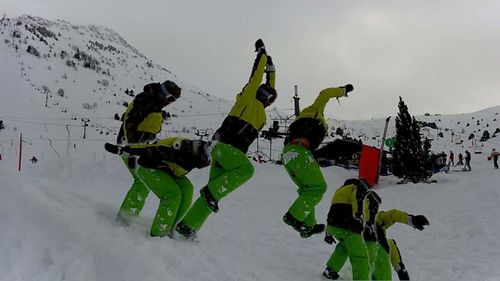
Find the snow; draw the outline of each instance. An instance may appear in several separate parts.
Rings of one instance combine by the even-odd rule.
[[[296,197],[296,188],[282,166],[270,164],[255,164],[255,173],[252,179],[220,202],[220,212],[210,216],[199,234],[199,243],[147,236],[159,200],[151,193],[140,216],[129,228],[119,225],[115,219],[119,206],[132,182],[130,175],[119,158],[102,150],[104,142],[114,142],[119,124],[112,116],[125,110],[120,104],[132,99],[123,93],[126,88],[139,90],[148,82],[172,79],[183,86],[183,96],[168,111],[179,116],[165,125],[160,136],[179,135],[196,138],[196,129],[217,129],[233,102],[208,94],[159,66],[145,67],[150,61],[108,28],[76,26],[64,21],[52,22],[31,16],[0,22],[0,118],[7,127],[0,131],[0,252],[0,280],[77,280],[146,280],[224,280],[326,280],[320,275],[334,247],[323,242],[321,234],[304,240],[282,221],[282,216]],[[455,158],[466,149],[483,154],[472,154],[472,172],[452,171],[448,174],[435,174],[436,183],[397,185],[394,176],[382,177],[377,189],[382,199],[382,209],[397,208],[413,214],[424,214],[430,221],[430,226],[421,232],[404,225],[394,225],[387,233],[397,241],[412,280],[500,280],[500,226],[497,214],[500,191],[498,187],[499,172],[485,157],[491,149],[500,146],[499,135],[486,142],[477,142],[485,129],[492,134],[500,125],[497,119],[500,105],[478,112],[444,116],[433,113],[416,119],[436,123],[440,129],[423,130],[425,134],[434,138],[432,150],[436,152],[454,150]],[[22,43],[17,53],[6,41],[15,29],[44,55],[49,49],[24,29],[24,24],[45,26],[56,34],[61,33],[58,41],[47,39],[56,53],[65,50],[72,56],[70,44],[99,58],[110,71],[112,78],[77,65],[77,70],[67,67],[64,60],[56,57],[37,58],[25,52],[27,44]],[[331,130],[340,127],[352,137],[376,146],[380,144],[384,119],[348,121],[329,118]],[[317,220],[325,221],[333,191],[347,179],[357,175],[357,171],[328,166],[322,169],[329,188],[317,210]],[[282,148],[282,140],[267,141],[259,139],[260,150],[253,144],[249,151],[259,150],[277,160]],[[195,197],[208,178],[209,169],[195,170],[188,175],[195,187]],[[86,50],[89,40],[112,45],[121,51],[120,55]],[[44,84],[54,92],[63,87],[68,98],[53,95],[45,108],[45,95],[40,90]],[[273,118],[289,118],[291,112],[272,109],[268,113],[268,126]],[[20,132],[24,138],[21,171],[17,171]],[[87,138],[83,139],[82,118],[89,118],[91,127],[87,127]],[[342,280],[351,279],[350,267],[346,265],[340,273]],[[99,90],[98,79],[109,80],[110,85]],[[99,105],[93,110],[82,109],[83,102]],[[394,135],[393,117],[387,135]],[[27,160],[36,155],[40,162],[33,164]],[[327,106],[340,106],[334,100]],[[476,138],[467,140],[472,132]],[[61,78],[66,72],[68,80]]]
[[[295,188],[283,167],[270,164],[257,164],[254,177],[246,184],[224,199],[219,213],[211,215],[199,234],[199,243],[172,240],[167,238],[148,238],[148,232],[159,200],[151,194],[141,215],[130,227],[120,226],[115,220],[116,212],[131,183],[131,178],[118,157],[102,161],[87,163],[74,159],[70,161],[53,160],[42,165],[30,164],[20,173],[0,160],[1,187],[0,210],[3,215],[0,221],[0,274],[2,280],[279,280],[322,280],[321,273],[333,248],[322,241],[322,234],[304,240],[280,219],[296,196]],[[405,264],[413,280],[494,280],[500,278],[500,227],[496,213],[500,194],[496,181],[499,170],[494,170],[490,162],[476,160],[472,163],[473,171],[468,173],[458,172],[435,175],[439,183],[398,185],[394,177],[383,177],[378,191],[382,198],[382,209],[398,208],[413,214],[424,214],[430,221],[430,226],[421,232],[404,225],[394,225],[387,233],[398,242]],[[356,172],[336,167],[322,168],[329,188],[317,210],[318,220],[325,220],[332,194],[345,179],[356,176]],[[198,190],[208,179],[208,169],[194,171],[188,175]],[[350,279],[350,269],[347,265],[341,272],[342,279]]]

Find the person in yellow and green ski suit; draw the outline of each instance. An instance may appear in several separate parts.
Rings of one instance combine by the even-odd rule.
[[[332,244],[337,240],[338,242],[331,256],[327,262],[326,267],[323,273],[324,277],[334,280],[340,278],[338,273],[345,263],[348,257],[352,268],[352,280],[368,280],[370,268],[366,249],[361,234],[363,227],[363,199],[368,191],[369,185],[364,179],[353,178],[345,181],[344,185],[338,188],[335,192],[332,199],[332,204],[328,213],[327,222],[327,227],[325,233],[325,242]]]
[[[312,105],[302,110],[294,122],[290,125],[282,154],[282,159],[286,170],[292,180],[298,187],[297,191],[299,196],[292,204],[286,213],[283,218],[284,222],[298,231],[301,237],[306,238],[316,233],[320,233],[324,231],[324,224],[317,224],[315,214],[315,207],[321,200],[327,188],[327,186],[319,166],[312,153],[320,145],[328,131],[328,126],[324,117],[324,110],[328,101],[332,98],[337,98],[345,96],[353,90],[353,86],[349,84],[344,86],[335,88],[329,88],[322,90]]]
[[[374,263],[377,253],[378,248],[377,243],[377,239],[375,231],[375,218],[378,211],[378,208],[381,202],[381,198],[373,191],[369,191],[365,197],[363,204],[363,210],[365,225],[362,233],[364,241],[366,246],[370,267],[370,276],[373,280],[373,267]]]
[[[118,146],[107,143],[105,147],[107,151],[120,155],[131,155],[139,157],[137,161],[139,166],[135,172],[136,177],[141,183],[143,187],[153,192],[160,200],[159,206],[153,221],[150,232],[151,237],[162,237],[166,235],[171,236],[173,228],[183,216],[191,204],[193,192],[193,185],[185,175],[195,168],[200,169],[209,165],[210,161],[209,147],[210,142],[199,140],[191,140],[178,137],[172,137],[159,140],[152,144],[135,144],[123,146]],[[136,211],[137,216],[140,210]]]
[[[212,162],[207,186],[201,188],[200,195],[181,222],[175,227],[178,233],[189,240],[195,240],[198,232],[210,214],[218,212],[219,208],[218,202],[251,178],[254,172],[254,168],[246,155],[249,147],[258,136],[258,133],[266,123],[266,117],[265,108],[274,102],[277,96],[275,88],[275,69],[271,57],[267,55],[264,44],[260,38],[255,44],[257,55],[254,63],[249,81],[237,96],[236,101],[228,115],[223,122],[221,126],[215,133],[212,139],[215,143],[211,152]],[[264,74],[266,74],[266,82],[261,84]]]
[[[387,239],[386,230],[397,222],[409,225],[419,230],[423,230],[425,225],[429,225],[429,222],[425,216],[421,215],[411,215],[397,209],[393,209],[386,211],[379,211],[379,205],[382,203],[380,198],[375,192],[371,191],[367,195],[364,204],[365,221],[366,223],[363,231],[363,235],[369,257],[371,268],[371,276],[372,280],[392,280],[391,264],[394,269],[397,273],[400,280],[409,280],[409,276],[401,257],[400,252],[394,239]]]
[[[181,94],[181,88],[174,82],[167,80],[162,83],[152,83],[144,86],[143,92],[139,93],[128,106],[122,117],[122,124],[117,139],[117,145],[139,144],[150,143],[156,139],[156,135],[161,131],[163,120],[162,113],[162,109],[176,100]],[[122,203],[117,216],[117,220],[124,225],[129,225],[131,218],[135,217],[139,214],[143,207],[150,190],[139,178],[135,170],[136,162],[136,156],[127,155],[122,157],[133,178],[133,183]]]

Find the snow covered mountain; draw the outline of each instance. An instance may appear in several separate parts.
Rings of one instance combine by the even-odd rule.
[[[174,74],[171,70],[156,64],[127,43],[120,35],[105,27],[74,25],[63,20],[51,21],[41,18],[26,15],[15,19],[3,18],[0,22],[0,81],[2,89],[0,108],[0,118],[6,127],[0,135],[0,150],[5,158],[16,158],[15,143],[22,132],[24,141],[29,144],[24,146],[25,156],[35,155],[41,161],[70,156],[97,159],[102,159],[107,156],[101,148],[104,141],[114,141],[120,124],[113,117],[122,114],[126,105],[146,84],[170,79],[175,81],[184,89],[181,99],[167,109],[172,117],[160,136],[175,134],[193,137],[210,133],[217,129],[233,102],[216,97],[190,84]],[[492,136],[500,126],[498,116],[499,106],[474,113],[444,116],[437,114],[416,117],[422,121],[435,124],[437,129],[424,128],[425,134],[435,140],[433,150],[443,150],[465,148],[470,134],[476,135],[471,144],[476,151],[482,148],[477,142],[486,129]],[[328,120],[333,134],[340,127],[346,136],[361,139],[364,143],[379,146],[384,125],[384,119],[357,121],[345,121],[332,118]],[[281,139],[271,143],[261,138],[259,144],[253,144],[251,151],[260,151],[274,159],[278,159],[282,146]],[[293,119],[293,112],[274,109],[268,111],[269,127],[275,119],[279,123],[282,132]],[[394,134],[393,117],[388,133],[389,138]]]
[[[104,27],[74,25],[64,21],[51,21],[36,17],[25,16],[18,18],[0,20],[0,119],[6,127],[0,131],[0,264],[0,280],[69,280],[73,281],[172,280],[234,281],[241,280],[327,280],[320,276],[333,247],[324,243],[321,234],[304,240],[282,222],[281,217],[296,197],[295,186],[282,167],[268,163],[257,165],[252,179],[221,202],[221,211],[211,216],[200,233],[199,243],[146,237],[159,200],[151,194],[141,215],[129,228],[119,226],[115,220],[116,212],[131,183],[130,175],[119,158],[103,151],[104,142],[114,142],[119,124],[113,117],[125,110],[124,104],[132,99],[131,89],[137,94],[145,84],[170,79],[180,83],[184,95],[168,109],[172,116],[160,135],[178,135],[194,137],[217,128],[233,103],[209,94],[177,76],[169,69],[156,65],[114,32]],[[499,200],[498,173],[485,155],[494,147],[500,148],[498,112],[499,106],[477,112],[455,115],[428,114],[416,118],[426,123],[423,134],[434,139],[432,150],[462,152],[466,149],[474,151],[471,173],[454,172],[435,175],[437,184],[396,185],[397,179],[391,176],[383,177],[377,189],[383,200],[382,209],[398,208],[414,214],[424,214],[430,219],[430,226],[422,232],[397,224],[389,230],[390,237],[396,239],[412,280],[500,280],[500,225],[496,214]],[[348,121],[329,118],[331,138],[340,127],[345,135],[375,146],[380,144],[384,119]],[[329,188],[317,210],[318,220],[325,220],[332,194],[345,179],[356,176],[358,172],[337,167],[322,168]],[[275,140],[271,143],[260,138],[249,151],[260,150],[277,160],[283,141]],[[279,119],[280,130],[291,121],[291,112],[273,109],[269,113],[269,124]],[[208,178],[208,168],[188,174],[195,187],[195,197]],[[22,171],[17,173],[20,134],[23,138]],[[346,265],[340,273],[342,281],[351,279],[350,267]],[[485,130],[493,137],[484,143],[479,141]],[[387,131],[390,138],[394,133],[394,116]],[[37,164],[27,162],[33,155],[40,159]],[[327,106],[339,106],[333,102]]]
[[[168,110],[172,117],[164,134],[195,134],[197,130],[204,132],[209,128],[216,128],[231,106],[231,102],[211,95],[182,80],[169,70],[153,63],[116,33],[108,28],[95,26],[78,26],[59,20],[55,22],[32,16],[24,16],[14,19],[5,18],[0,21],[1,92],[0,119],[4,121],[5,128],[0,136],[4,155],[9,156],[12,149],[10,145],[12,139],[19,139],[19,133],[23,133],[23,138],[29,145],[25,146],[27,156],[33,154],[43,160],[47,160],[68,155],[83,157],[77,150],[89,150],[96,151],[96,142],[102,148],[103,141],[114,141],[119,127],[119,122],[113,119],[115,114],[121,115],[134,95],[142,91],[143,86],[152,82],[159,82],[169,79],[178,83],[183,89],[183,96]],[[83,140],[85,123],[85,136]]]

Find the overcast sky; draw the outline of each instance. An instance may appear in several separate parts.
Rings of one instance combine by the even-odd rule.
[[[247,81],[254,58],[254,40],[262,38],[277,67],[278,108],[291,108],[294,85],[298,84],[302,107],[309,105],[322,88],[352,83],[355,90],[347,99],[341,100],[341,106],[334,100],[327,106],[326,113],[339,119],[362,119],[394,115],[397,111],[398,96],[402,96],[413,115],[428,113],[464,113],[500,105],[500,1],[492,0],[366,1],[332,1],[258,0],[248,1],[226,0],[195,1],[145,0],[0,0],[0,12],[12,17],[27,14],[53,19],[63,19],[76,24],[95,24],[110,27],[120,34],[131,44],[155,62],[173,71],[181,78],[215,95],[232,100]]]

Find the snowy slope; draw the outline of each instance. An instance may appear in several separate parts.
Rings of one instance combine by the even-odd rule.
[[[466,150],[480,154],[490,154],[493,147],[500,147],[500,106],[497,106],[476,112],[453,115],[445,115],[437,114],[421,116],[415,116],[418,121],[435,124],[437,129],[426,126],[422,127],[421,132],[422,136],[432,140],[432,150],[435,152],[447,151],[462,152]],[[331,129],[338,128],[342,128],[345,135],[356,139],[360,139],[366,144],[379,147],[383,132],[385,119],[359,120],[350,121],[330,119]],[[387,137],[394,137],[395,133],[395,115],[393,115],[390,120],[388,128]],[[491,137],[487,142],[479,142],[485,130]],[[472,133],[474,137],[469,139]]]
[[[16,149],[13,143],[19,139],[19,134],[23,132],[23,138],[30,144],[25,146],[26,155],[35,155],[42,161],[69,156],[101,159],[105,157],[102,149],[97,153],[88,155],[86,151],[97,151],[105,141],[115,141],[120,123],[113,118],[115,114],[121,115],[125,111],[124,103],[132,101],[132,96],[125,93],[131,90],[137,95],[145,84],[169,79],[178,83],[183,89],[183,95],[176,103],[166,109],[173,117],[169,120],[168,129],[163,130],[163,135],[178,134],[192,136],[199,130],[216,128],[231,106],[231,102],[211,95],[187,83],[167,69],[156,65],[135,49],[116,33],[106,27],[73,25],[64,21],[49,21],[38,17],[25,16],[15,19],[6,18],[0,21],[0,77],[1,87],[0,120],[4,121],[6,128],[0,134],[0,145],[4,155],[8,156]],[[85,140],[83,139],[84,127],[83,119],[89,120]],[[27,52],[28,48],[37,49],[38,55]]]
[[[118,207],[132,180],[118,158],[98,162],[56,161],[31,167],[20,174],[0,162],[1,187],[0,210],[3,215],[0,221],[0,280],[118,280],[323,280],[321,273],[333,248],[323,242],[321,235],[302,240],[291,228],[282,223],[281,217],[296,196],[295,188],[282,167],[268,164],[257,165],[254,178],[221,202],[221,212],[210,217],[199,235],[199,243],[148,238],[147,235],[158,201],[152,194],[140,218],[129,228],[119,226],[114,220]],[[437,174],[438,184],[395,185],[396,178],[384,178],[378,190],[383,200],[383,209],[395,208],[426,215],[432,224],[422,233],[404,225],[395,225],[389,231],[389,235],[397,240],[412,280],[496,280],[500,278],[500,227],[496,213],[500,194],[498,187],[498,170],[493,170],[491,163],[473,163],[473,173]],[[318,220],[325,220],[329,201],[336,187],[349,177],[356,176],[355,172],[336,168],[323,169],[329,188],[317,211]],[[189,174],[197,190],[207,181],[208,168]],[[348,280],[351,274],[348,266],[341,271],[342,279]]]
[[[177,135],[196,137],[196,130],[216,130],[233,102],[218,98],[201,90],[178,77],[171,71],[153,63],[114,32],[104,27],[74,25],[64,21],[50,21],[35,17],[25,16],[17,19],[7,19],[0,22],[0,119],[4,121],[6,128],[0,131],[0,214],[0,280],[306,280],[324,280],[321,273],[332,250],[319,236],[303,240],[280,219],[296,195],[294,186],[282,167],[269,164],[256,165],[255,177],[221,202],[221,212],[210,217],[200,234],[200,243],[147,238],[147,234],[158,202],[152,194],[142,215],[130,228],[121,227],[114,221],[119,205],[131,183],[130,176],[120,160],[102,149],[104,142],[115,140],[119,123],[112,118],[115,113],[121,114],[126,108],[121,104],[132,99],[124,90],[133,89],[137,94],[144,85],[153,81],[174,80],[183,87],[183,97],[166,110],[176,116],[165,125],[160,136]],[[497,106],[479,112],[456,115],[416,116],[419,120],[436,123],[438,129],[424,129],[423,133],[433,138],[433,151],[462,152],[467,149],[483,154],[473,154],[471,173],[436,174],[437,184],[395,185],[397,178],[383,177],[379,187],[384,209],[395,208],[426,215],[432,224],[422,233],[403,225],[391,227],[389,234],[397,240],[412,280],[500,280],[500,227],[496,213],[499,198],[498,173],[485,158],[492,147],[500,148],[499,135],[483,143],[478,141],[485,129],[492,134],[499,127]],[[343,121],[331,118],[329,122],[331,133],[340,126],[350,137],[362,139],[365,143],[379,146],[384,120]],[[333,167],[323,169],[329,188],[317,211],[318,219],[325,220],[330,199],[335,189],[347,178],[356,176],[356,172]],[[283,140],[266,141],[260,138],[249,151],[259,150],[278,159]],[[100,70],[84,67],[85,61],[75,59],[76,49],[83,51],[99,62]],[[208,179],[208,168],[188,174],[197,191]],[[270,109],[267,119],[281,118],[281,127],[290,122],[290,112]],[[17,173],[19,134],[23,134],[23,170]],[[31,31],[35,27],[49,29],[57,38],[42,35],[47,44]],[[26,51],[30,44],[40,52],[39,58]],[[344,280],[350,279],[350,270],[347,266],[340,274]],[[90,120],[84,140],[82,117]],[[51,90],[46,108],[44,86]],[[41,161],[35,165],[27,161],[34,155]],[[393,116],[388,136],[394,135]],[[68,59],[74,61],[76,67],[66,65]],[[64,90],[64,97],[57,95],[59,88]],[[68,54],[63,60],[60,55],[63,50]],[[467,139],[472,132],[476,135],[472,140]],[[84,103],[90,104],[89,110],[82,107]],[[350,106],[347,101],[340,106]]]

